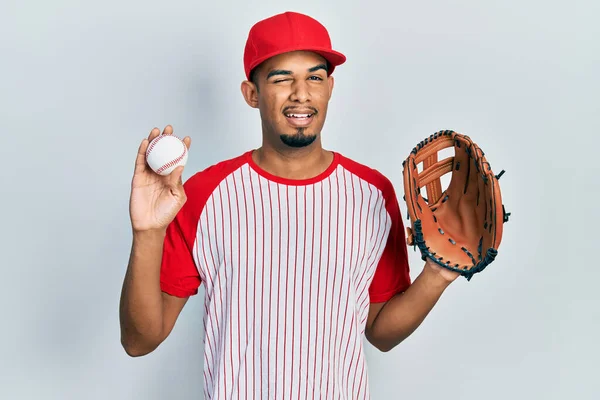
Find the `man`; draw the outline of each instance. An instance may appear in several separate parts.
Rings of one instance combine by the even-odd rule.
[[[121,321],[122,343],[129,356],[140,356],[151,352],[167,338],[188,298],[205,284],[205,316],[204,383],[206,399],[332,399],[368,399],[369,385],[362,336],[383,352],[393,349],[416,329],[457,274],[428,263],[411,285],[404,230],[397,197],[390,181],[380,173],[321,146],[321,135],[334,85],[333,70],[345,62],[345,57],[332,49],[328,32],[320,23],[305,15],[287,12],[259,22],[250,31],[244,54],[246,79],[240,89],[248,105],[259,110],[262,123],[263,146],[198,172],[183,184],[181,166],[165,178],[154,174],[145,163],[146,145],[161,132],[156,127],[139,146],[130,199],[133,244],[121,298]],[[167,126],[162,134],[173,134],[172,126]]]

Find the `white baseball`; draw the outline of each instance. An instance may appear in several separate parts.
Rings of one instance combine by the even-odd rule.
[[[188,156],[188,152],[187,147],[183,141],[177,137],[172,135],[163,135],[161,134],[149,143],[146,153],[146,159],[147,163],[154,172],[163,176],[169,175],[173,170],[179,166],[185,166]]]

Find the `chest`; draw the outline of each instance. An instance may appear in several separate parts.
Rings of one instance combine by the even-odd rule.
[[[266,251],[275,249],[293,254],[321,252],[343,256],[352,253],[353,260],[359,259],[374,245],[373,241],[385,227],[387,217],[382,197],[370,186],[362,181],[343,174],[335,174],[324,181],[304,186],[293,186],[274,183],[258,177],[247,176],[236,179],[230,177],[217,188],[209,199],[199,221],[199,235],[201,240],[209,242],[220,257],[240,255],[243,247],[246,252]]]
[[[229,178],[222,182],[209,198],[200,218],[198,226],[196,250],[197,265],[203,278],[209,281],[218,278],[236,285],[244,283],[248,291],[248,282],[277,282],[287,285],[321,286],[321,282],[332,282],[347,287],[357,287],[359,282],[368,282],[374,271],[375,258],[383,247],[382,241],[389,226],[389,221],[383,199],[377,190],[351,175],[341,172],[315,184],[300,186],[278,184],[252,175]]]

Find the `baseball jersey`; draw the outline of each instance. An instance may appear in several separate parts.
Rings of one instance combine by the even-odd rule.
[[[204,284],[204,394],[206,399],[369,399],[369,384],[363,341],[370,303],[386,301],[407,288],[410,283],[404,228],[397,198],[391,182],[382,174],[335,152],[333,161],[325,171],[311,179],[293,180],[275,176],[260,168],[252,159],[252,150],[237,157],[218,163],[192,176],[184,184],[187,201],[168,228],[164,244],[160,281],[162,290],[174,296],[185,297],[197,294],[200,285]]]

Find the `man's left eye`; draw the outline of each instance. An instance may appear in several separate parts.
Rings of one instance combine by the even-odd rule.
[[[322,79],[321,77],[317,76],[311,76],[310,79],[317,80],[321,81]]]

